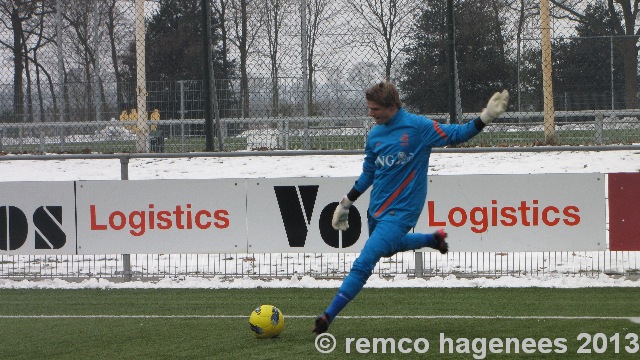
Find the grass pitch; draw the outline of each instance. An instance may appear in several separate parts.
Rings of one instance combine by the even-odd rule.
[[[334,350],[327,354],[319,352],[311,330],[314,317],[323,311],[335,294],[335,289],[135,289],[109,290],[0,290],[0,334],[2,359],[240,359],[393,358],[483,359],[506,358],[551,359],[561,358],[636,359],[640,353],[640,306],[640,288],[596,288],[574,289],[522,288],[481,289],[477,288],[419,289],[396,288],[372,289],[366,288],[331,325],[329,331],[337,341]],[[261,304],[273,304],[281,309],[285,317],[285,329],[278,338],[258,340],[249,331],[248,318],[252,309]]]

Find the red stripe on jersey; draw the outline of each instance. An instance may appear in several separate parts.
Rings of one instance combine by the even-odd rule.
[[[381,213],[389,207],[389,206],[400,194],[408,185],[415,177],[415,175],[416,171],[414,170],[390,196],[376,212],[373,217],[378,217]]]
[[[435,131],[444,139],[448,138],[447,137],[447,136],[444,132],[439,126],[439,123],[435,121],[433,121]]]

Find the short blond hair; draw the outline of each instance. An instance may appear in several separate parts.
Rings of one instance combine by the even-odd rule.
[[[392,83],[388,81],[384,81],[371,86],[365,93],[365,97],[367,101],[372,101],[382,106],[387,108],[391,107],[396,104],[399,109],[402,105],[402,102],[400,101],[399,94],[397,87]]]

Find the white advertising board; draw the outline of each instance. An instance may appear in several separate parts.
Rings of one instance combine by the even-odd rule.
[[[414,232],[430,233],[443,227],[449,234],[448,242],[452,251],[573,251],[604,250],[606,245],[605,201],[604,174],[544,174],[540,175],[495,175],[429,176],[427,202]],[[331,229],[331,217],[338,200],[352,187],[357,177],[339,178],[296,178],[247,180],[247,219],[249,248],[251,252],[359,252],[368,238],[367,213],[369,190],[353,206],[350,215],[350,227],[346,233]]]
[[[357,178],[353,177],[334,178],[291,178],[269,179],[247,179],[247,219],[249,246],[250,252],[359,252],[368,237],[366,211],[369,191],[362,195],[352,207],[349,216],[350,228],[344,232],[334,230],[331,225],[331,219],[338,202],[352,187]]]
[[[431,232],[439,227],[447,231],[451,251],[573,251],[604,250],[606,246],[606,207],[604,174],[547,174],[529,175],[491,175],[429,176],[427,202],[416,227],[415,232]]]
[[[331,218],[338,201],[354,184],[356,177],[324,178],[98,181],[54,182],[0,182],[0,255],[199,253],[359,252],[368,238],[366,209],[369,204],[369,191],[365,192],[351,208],[348,231],[340,232],[331,228]],[[427,202],[414,231],[428,234],[441,227],[449,232],[450,251],[583,251],[606,249],[605,183],[603,174],[542,174],[538,175],[491,175],[429,176]]]
[[[36,181],[32,182],[0,182],[0,255],[68,255],[76,253],[74,187],[74,182]]]
[[[246,252],[246,181],[242,179],[218,179],[214,180],[145,180],[113,181],[77,181],[78,254],[192,253]]]

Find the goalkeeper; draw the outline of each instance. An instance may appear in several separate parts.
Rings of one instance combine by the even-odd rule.
[[[349,209],[353,202],[372,185],[368,215],[369,238],[331,303],[324,313],[316,318],[313,332],[319,334],[327,331],[330,324],[340,312],[361,290],[381,257],[389,257],[399,252],[428,247],[436,249],[445,254],[448,250],[445,231],[441,229],[432,234],[408,233],[415,226],[424,206],[427,193],[427,171],[432,147],[438,147],[465,142],[480,133],[482,129],[505,111],[508,104],[508,91],[497,92],[491,98],[479,117],[465,124],[440,124],[425,117],[410,113],[402,107],[397,88],[391,82],[381,82],[368,89],[365,94],[369,115],[374,119],[376,124],[369,133],[365,148],[363,170],[353,187],[342,199],[334,212],[332,222],[334,229],[344,231],[349,228],[348,219]]]

